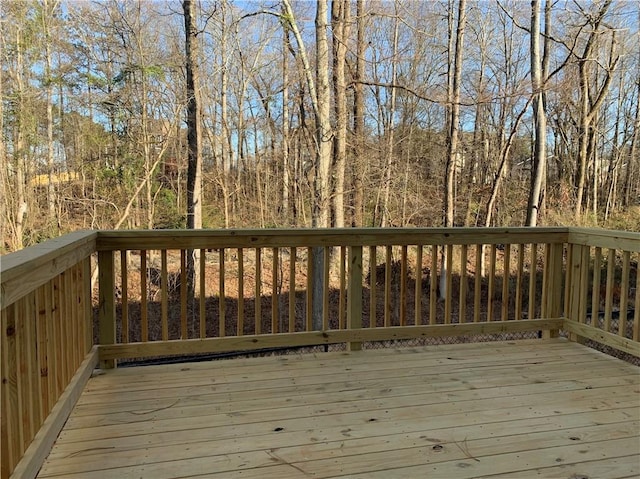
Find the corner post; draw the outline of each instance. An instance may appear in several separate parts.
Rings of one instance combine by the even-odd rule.
[[[99,251],[98,256],[99,280],[99,344],[104,345],[115,344],[116,329],[115,312],[115,284],[114,255],[113,251]],[[116,360],[100,360],[100,367],[105,369],[116,368]]]
[[[362,262],[362,246],[349,246],[348,294],[347,328],[352,331],[362,328],[362,275],[363,269]],[[350,351],[358,351],[362,349],[361,342],[352,341],[347,344]]]
[[[560,318],[563,314],[562,300],[563,296],[562,284],[563,274],[563,257],[564,243],[551,244],[548,256],[549,264],[544,266],[547,268],[547,279],[546,286],[548,289],[546,296],[546,304],[543,305],[545,312],[545,317],[552,318]],[[543,330],[543,339],[555,338],[559,336],[559,329]]]

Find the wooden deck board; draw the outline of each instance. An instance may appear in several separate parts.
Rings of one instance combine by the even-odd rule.
[[[258,358],[113,370],[91,379],[38,477],[103,478],[254,477],[258,478],[339,477],[563,477],[579,474],[592,477],[640,477],[640,369],[563,339],[556,340],[465,344],[421,348]]]

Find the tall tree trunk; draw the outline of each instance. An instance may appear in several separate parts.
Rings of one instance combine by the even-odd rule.
[[[364,223],[364,197],[363,180],[365,136],[364,123],[364,116],[365,112],[364,103],[364,86],[363,84],[366,65],[365,60],[366,50],[365,27],[365,0],[357,0],[356,6],[357,28],[356,63],[354,83],[354,124],[353,129],[355,138],[353,178],[353,226],[362,226]]]
[[[345,226],[345,181],[347,138],[347,89],[345,75],[345,69],[347,46],[350,29],[350,0],[332,0],[333,60],[333,85],[334,89],[336,121],[334,151],[335,179],[334,192],[333,196],[335,217],[335,226],[341,228]]]
[[[197,29],[195,14],[195,3],[191,0],[183,0],[183,6],[185,29],[185,37],[187,116],[187,140],[188,152],[187,159],[188,163],[187,176],[187,229],[202,229],[202,140],[201,123],[202,115],[199,94],[198,46]],[[192,305],[195,297],[195,286],[200,280],[196,266],[199,262],[199,255],[197,250],[189,250],[187,254],[187,293]],[[191,328],[195,330],[195,318],[191,319]],[[192,313],[195,314],[196,307],[192,307]]]
[[[453,227],[455,218],[455,173],[458,162],[459,152],[458,152],[460,108],[460,99],[464,37],[466,22],[466,0],[459,0],[458,5],[457,23],[455,35],[454,65],[449,67],[453,74],[450,82],[451,86],[448,102],[450,109],[450,121],[447,142],[447,157],[445,177],[444,200],[444,227]],[[446,250],[443,246],[440,283],[440,298],[446,298]]]
[[[201,124],[201,105],[199,99],[199,83],[197,29],[195,15],[195,3],[191,0],[184,0],[183,5],[185,28],[186,79],[187,97],[187,136],[188,146],[187,197],[187,229],[202,229],[202,199],[201,195],[202,183],[202,156],[201,145],[202,141]]]
[[[396,107],[397,92],[395,87],[392,85],[389,97],[389,109],[387,113],[386,130],[386,156],[384,176],[383,191],[384,191],[381,212],[378,216],[381,218],[380,226],[384,228],[388,226],[389,222],[389,207],[392,173],[392,169],[394,165],[394,139],[395,127],[394,118]],[[391,79],[391,84],[395,85],[397,81],[398,49],[399,21],[399,16],[396,10],[395,14],[394,29],[392,50]]]
[[[531,184],[525,226],[536,226],[538,221],[543,182],[546,172],[546,141],[547,123],[544,98],[543,77],[543,62],[540,49],[540,0],[532,0],[531,5],[530,56],[531,60],[531,75],[533,102],[534,140],[532,162]]]

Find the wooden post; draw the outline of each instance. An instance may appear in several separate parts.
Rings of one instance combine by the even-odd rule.
[[[349,246],[348,293],[347,328],[351,331],[362,328],[362,273],[363,269],[362,264],[362,246]],[[355,351],[361,350],[362,346],[360,342],[348,342],[348,350]]]
[[[546,314],[545,318],[560,318],[563,314],[562,302],[563,296],[562,286],[563,268],[563,244],[551,244],[550,251],[548,256],[550,265],[546,265],[548,277],[546,285],[548,289],[546,296],[547,303],[544,307]],[[545,339],[558,337],[559,331],[558,329],[542,331]]]
[[[115,313],[114,274],[114,256],[112,251],[100,251],[98,255],[99,279],[99,344],[104,345],[114,344],[116,331]],[[100,362],[100,367],[106,369],[116,367],[116,360],[105,360]]]

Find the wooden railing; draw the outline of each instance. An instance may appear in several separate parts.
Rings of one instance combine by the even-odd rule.
[[[361,342],[434,336],[450,336],[546,330],[553,335],[561,326],[562,308],[563,253],[568,233],[566,228],[472,229],[391,229],[305,230],[100,232],[97,242],[101,278],[100,357],[108,367],[117,359],[341,343],[357,348]],[[196,251],[196,285],[187,286],[189,256]]]
[[[640,357],[640,233],[570,228],[567,255],[566,282],[568,286],[565,290],[566,318],[564,328],[571,333],[573,338],[580,341],[591,340]]]
[[[0,347],[2,376],[1,393],[1,456],[0,477],[7,478],[13,471],[14,477],[34,477],[40,464],[44,459],[97,361],[97,351],[92,350],[92,306],[90,282],[91,273],[90,256],[95,250],[96,232],[78,232],[2,257],[0,274],[1,286],[0,308],[1,312],[1,330]]]
[[[2,359],[0,477],[34,477],[95,366],[114,367],[117,361],[151,357],[346,343],[352,349],[359,349],[363,343],[417,338],[454,337],[469,342],[479,335],[496,335],[501,338],[555,336],[563,329],[574,341],[592,341],[640,357],[640,273],[640,234],[571,228],[429,229],[122,231],[80,232],[2,257],[0,265],[1,355]],[[98,273],[99,295],[92,297],[91,277]],[[93,311],[97,311],[97,322],[92,326]]]

